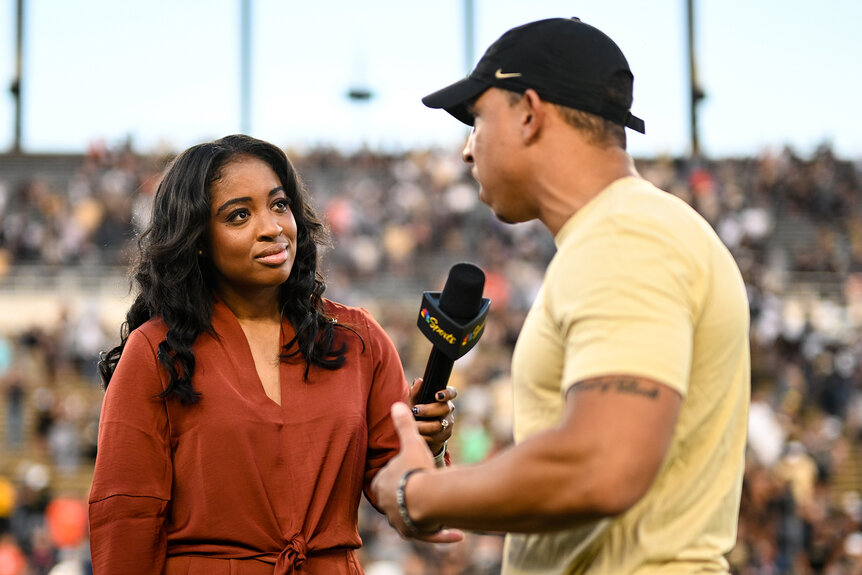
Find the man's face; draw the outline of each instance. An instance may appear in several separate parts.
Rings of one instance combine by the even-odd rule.
[[[513,94],[496,88],[490,88],[477,98],[469,108],[474,118],[474,126],[462,153],[463,160],[472,166],[472,174],[480,185],[480,199],[487,204],[501,221],[510,223],[526,221],[536,216],[527,213],[525,202],[526,190],[519,183],[523,150],[520,127],[525,108],[519,102],[513,103]]]

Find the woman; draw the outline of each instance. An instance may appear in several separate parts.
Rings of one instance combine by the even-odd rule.
[[[325,229],[304,197],[305,193],[293,166],[279,148],[246,136],[232,136],[190,148],[175,159],[156,192],[151,223],[139,241],[140,253],[134,276],[140,292],[128,312],[121,344],[103,356],[99,366],[107,388],[102,411],[95,474],[90,496],[91,548],[95,575],[184,574],[363,573],[354,550],[361,545],[357,529],[358,502],[375,474],[395,453],[399,443],[388,412],[392,403],[410,399],[400,360],[389,338],[367,312],[323,299],[325,284],[318,270],[317,249],[326,239]],[[451,432],[453,388],[440,393],[439,403],[415,406],[414,414],[435,420],[420,422],[420,431],[440,461]]]

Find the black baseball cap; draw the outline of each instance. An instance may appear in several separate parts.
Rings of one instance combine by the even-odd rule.
[[[608,94],[608,85],[612,77],[620,73],[627,74],[633,82],[633,76],[624,55],[614,41],[598,29],[575,18],[552,18],[529,23],[509,30],[491,45],[467,77],[422,99],[423,104],[431,108],[442,108],[467,125],[473,125],[473,119],[466,106],[492,86],[520,93],[533,88],[544,100],[597,115],[641,133],[645,133],[645,123],[626,109],[610,100]]]

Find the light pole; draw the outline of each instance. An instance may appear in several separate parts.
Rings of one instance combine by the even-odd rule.
[[[24,0],[17,0],[16,13],[16,31],[15,74],[10,86],[10,91],[14,100],[14,136],[12,150],[15,153],[20,153],[22,149],[22,99],[21,90],[23,82],[23,49],[24,41],[23,37],[24,33],[23,21],[24,7]]]
[[[252,64],[251,27],[252,13],[251,0],[240,0],[240,117],[240,127],[243,134],[250,135],[251,129],[251,101],[252,87],[251,68]]]
[[[475,31],[474,6],[473,0],[464,0],[464,41],[466,74],[471,72],[474,62],[474,47],[475,43],[474,38]]]
[[[686,0],[687,24],[687,37],[689,72],[690,136],[690,153],[693,158],[699,158],[701,152],[699,139],[697,109],[698,105],[705,95],[699,84],[697,73],[695,47],[695,33],[694,0]]]

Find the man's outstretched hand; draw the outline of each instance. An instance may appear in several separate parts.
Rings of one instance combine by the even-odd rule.
[[[391,409],[391,415],[400,440],[400,451],[389,463],[378,472],[373,481],[371,487],[379,508],[386,514],[390,524],[404,537],[439,543],[451,543],[461,541],[464,535],[460,531],[444,529],[438,525],[420,523],[409,515],[411,496],[415,499],[422,496],[421,491],[405,489],[405,509],[417,528],[412,530],[404,521],[396,498],[399,482],[408,471],[419,470],[411,475],[407,487],[420,475],[438,473],[435,467],[432,455],[425,441],[418,431],[416,422],[409,407],[403,403],[394,403]]]

